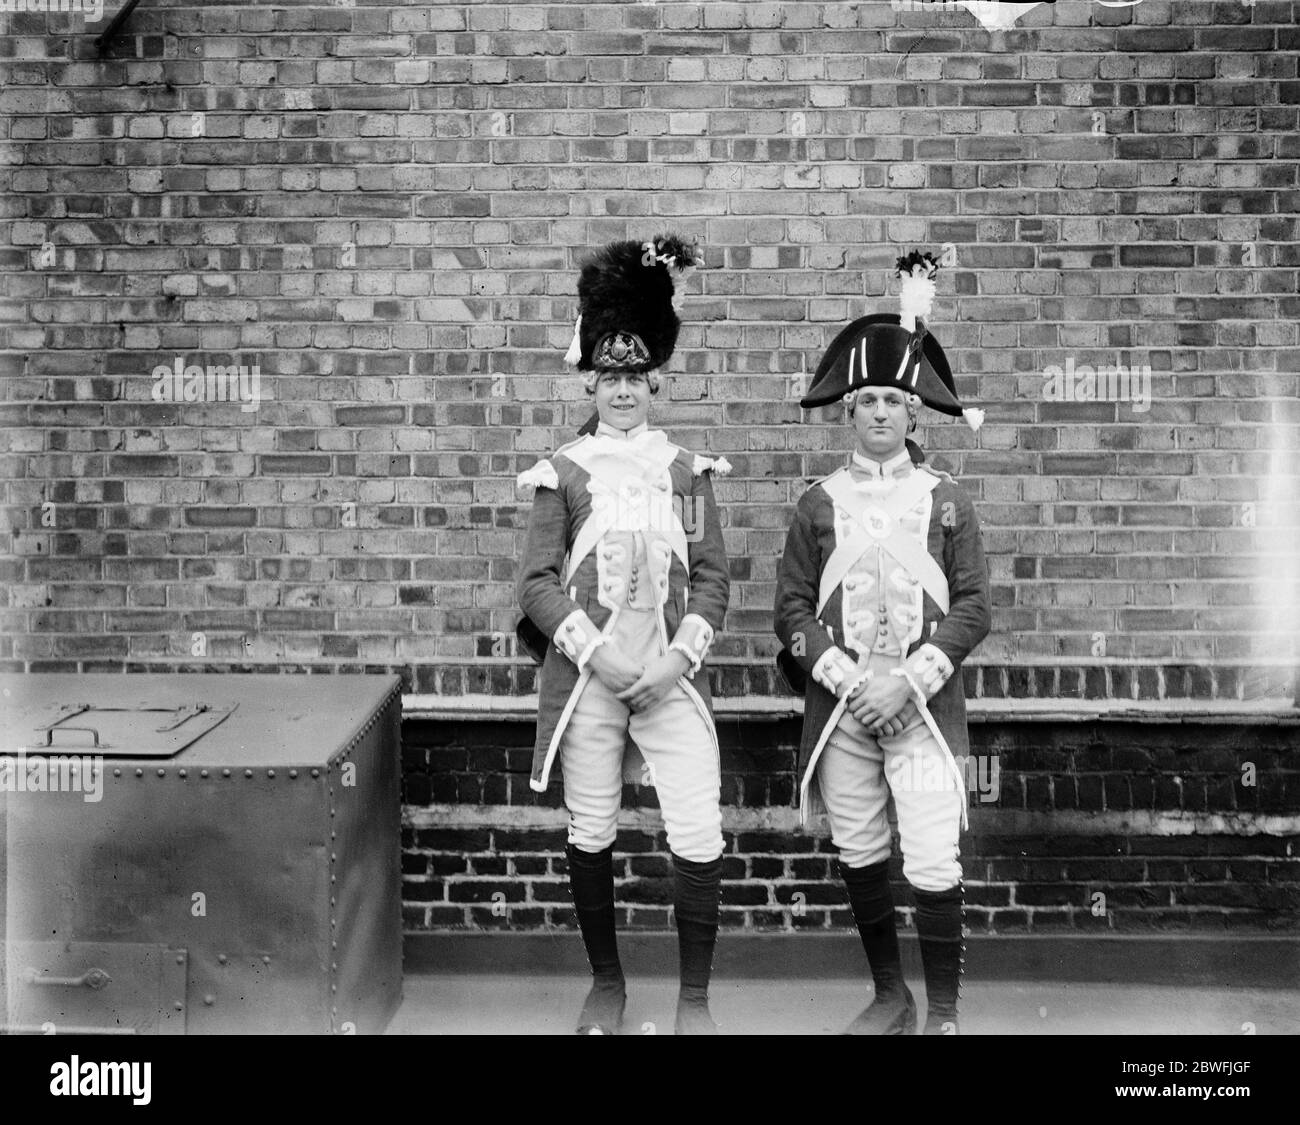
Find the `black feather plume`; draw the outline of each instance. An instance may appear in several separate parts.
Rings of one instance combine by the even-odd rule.
[[[939,261],[932,254],[915,250],[907,255],[897,259],[896,270],[900,276],[911,276],[914,267],[920,265],[926,267],[926,276],[932,276],[939,270]]]
[[[654,242],[658,259],[673,268],[682,269],[700,264],[697,243],[687,241],[680,236],[673,234],[656,236]]]

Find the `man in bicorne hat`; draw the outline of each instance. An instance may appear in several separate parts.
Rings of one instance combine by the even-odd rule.
[[[545,650],[539,685],[539,712],[531,787],[543,792],[558,757],[569,816],[567,859],[574,904],[594,979],[578,1023],[578,1033],[616,1033],[622,1023],[626,991],[616,943],[613,858],[628,736],[643,757],[662,810],[674,871],[674,915],[679,937],[680,985],[675,1027],[678,1033],[716,1033],[706,1000],[718,924],[722,841],[719,748],[703,661],[723,620],[730,595],[727,563],[710,477],[730,466],[680,449],[647,423],[648,409],[680,329],[675,307],[682,279],[695,264],[694,248],[672,237],[647,241],[609,244],[584,265],[578,285],[580,314],[567,360],[581,371],[598,413],[596,428],[519,475],[519,484],[537,487],[516,592],[526,618],[520,633],[540,637]]]
[[[951,415],[962,415],[977,430],[983,413],[961,407],[943,350],[924,325],[934,293],[935,259],[916,253],[900,260],[902,315],[876,314],[853,321],[833,341],[800,405],[809,409],[843,400],[857,442],[849,464],[808,488],[798,503],[778,574],[774,629],[786,647],[781,660],[806,680],[804,720],[799,759],[802,822],[824,810],[876,987],[872,1004],[850,1025],[849,1034],[904,1034],[916,1028],[916,1004],[903,979],[887,866],[892,846],[886,804],[892,792],[901,840],[904,876],[912,888],[927,997],[926,1033],[956,1033],[959,980],[964,952],[959,832],[966,822],[964,761],[969,751],[960,664],[990,629],[990,592],[978,521],[971,502],[950,475],[931,468],[907,439],[922,404]]]

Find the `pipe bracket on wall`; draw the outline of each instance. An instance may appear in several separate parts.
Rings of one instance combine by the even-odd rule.
[[[97,49],[101,54],[106,51],[110,42],[141,0],[126,0],[104,31],[97,37],[96,42]]]

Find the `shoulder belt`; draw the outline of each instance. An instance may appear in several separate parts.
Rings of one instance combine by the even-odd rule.
[[[618,514],[615,506],[593,506],[591,514],[579,530],[570,553],[565,582],[569,582],[583,560],[617,522]],[[674,518],[668,520],[664,533],[669,540],[673,551],[689,571],[688,551],[685,531],[674,511]],[[669,442],[660,456],[656,457],[643,482],[647,488],[673,463],[680,450]],[[616,494],[619,481],[606,479],[591,471],[592,467],[577,449],[566,449],[566,456]]]
[[[848,513],[858,525],[856,533],[839,543],[823,569],[819,590],[818,614],[861,556],[873,545],[879,546],[917,579],[945,616],[949,610],[950,596],[946,575],[927,549],[900,527],[899,519],[924,496],[939,485],[937,477],[915,472],[904,479],[889,498],[876,502],[854,489],[849,471],[843,470],[821,483],[833,502]]]

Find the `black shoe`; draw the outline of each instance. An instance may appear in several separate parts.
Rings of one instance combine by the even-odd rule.
[[[678,1035],[718,1035],[719,1030],[709,1011],[707,997],[694,997],[679,995],[675,1023],[674,1033]]]
[[[625,983],[621,977],[615,980],[595,980],[584,1004],[576,1031],[579,1035],[615,1035],[621,1032],[626,1001]]]
[[[850,1024],[843,1034],[848,1035],[910,1035],[915,1033],[917,1018],[915,1000],[905,984],[886,994],[878,994],[871,1004]]]
[[[929,1012],[922,1033],[924,1035],[960,1035],[959,1021],[956,1015],[944,1016]]]

